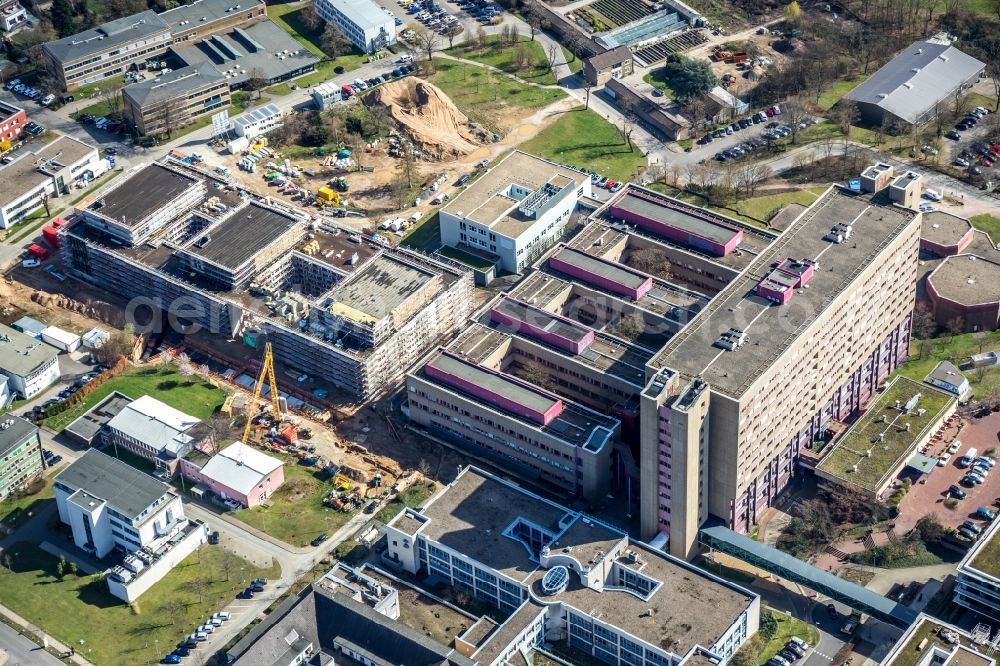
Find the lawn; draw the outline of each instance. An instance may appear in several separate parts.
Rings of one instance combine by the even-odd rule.
[[[573,74],[577,74],[581,72],[583,68],[583,61],[575,56],[566,48],[560,45],[561,50],[567,65],[567,66]]]
[[[282,83],[269,87],[264,90],[269,94],[281,96],[291,94],[292,90],[288,83]]]
[[[942,360],[947,360],[960,367],[974,354],[989,351],[1000,352],[1000,330],[991,332],[973,333],[954,336],[943,336],[926,341],[914,340],[910,348],[910,359],[899,368],[896,373],[919,382]],[[1000,394],[1000,368],[989,368],[982,372],[974,371],[965,373],[968,379],[974,395],[977,399],[986,399]]]
[[[439,215],[436,211],[434,214],[425,218],[413,226],[401,241],[400,245],[425,252],[431,252],[441,247],[440,222]]]
[[[281,575],[278,565],[265,569],[259,568],[216,547],[204,546],[183,561],[131,606],[109,594],[105,581],[98,576],[75,576],[69,573],[61,581],[55,574],[58,560],[33,544],[23,542],[10,547],[14,557],[13,570],[0,569],[0,585],[4,586],[3,604],[68,645],[73,645],[79,654],[96,664],[128,665],[157,662],[200,623],[231,600],[243,577],[248,580],[258,576],[275,579]],[[181,602],[176,608],[164,607],[167,599]],[[230,573],[227,581],[225,571],[227,558]]]
[[[104,90],[108,90],[122,87],[124,83],[124,74],[111,77],[96,83],[81,87],[72,93],[77,100],[87,98],[95,95]]]
[[[547,67],[547,56],[543,46],[538,42],[525,37],[516,45],[501,45],[499,35],[487,37],[487,47],[482,50],[475,46],[462,45],[446,51],[450,55],[475,61],[482,64],[492,66],[526,81],[544,85],[553,85],[558,83],[554,72]],[[518,47],[523,47],[528,55],[524,68],[519,68],[516,63],[516,55]]]
[[[313,54],[320,58],[321,62],[316,65],[316,71],[297,78],[296,83],[304,88],[332,78],[335,74],[335,67],[343,67],[343,71],[351,71],[367,61],[368,55],[356,50],[350,54],[331,59],[321,48],[321,37],[324,27],[323,23],[316,29],[310,29],[303,20],[305,13],[311,10],[311,5],[295,7],[287,3],[268,5],[268,17],[287,32]],[[273,94],[286,94],[281,91]]]
[[[282,541],[297,546],[306,546],[321,533],[331,534],[348,521],[352,514],[334,510],[323,505],[323,499],[333,488],[331,482],[319,480],[317,469],[297,464],[297,459],[286,457],[285,482],[269,499],[270,507],[259,506],[232,513],[233,517]]]
[[[42,476],[30,484],[23,495],[10,495],[0,502],[0,522],[10,529],[17,529],[31,516],[41,510],[54,499],[54,490],[52,481],[55,471],[46,476]],[[66,466],[61,464],[59,468]]]
[[[796,636],[813,646],[817,645],[820,637],[817,629],[813,626],[776,610],[769,609],[772,613],[777,622],[777,629],[773,637],[763,647],[757,657],[757,665],[763,665],[788,643],[791,637]]]
[[[138,367],[130,367],[120,375],[106,382],[91,393],[81,402],[64,412],[45,419],[43,425],[59,433],[74,420],[113,392],[118,391],[134,399],[149,395],[181,411],[200,419],[208,419],[222,404],[226,395],[225,391],[196,376],[182,376],[175,365],[154,365]]]
[[[638,169],[646,165],[646,157],[635,147],[629,148],[618,129],[595,112],[579,107],[562,115],[557,121],[543,130],[531,140],[521,145],[520,149],[555,161],[593,170],[615,180],[630,180]]]
[[[566,93],[556,88],[543,88],[498,75],[491,70],[476,65],[438,58],[433,65],[433,73],[424,77],[444,91],[460,109],[473,120],[492,126],[497,125],[499,120],[513,113],[545,107],[565,97]]]
[[[809,206],[827,189],[823,188],[812,188],[778,194],[764,195],[739,201],[732,206],[743,215],[762,221],[768,221],[783,208],[793,203]]]
[[[103,100],[81,109],[71,114],[71,118],[77,119],[85,115],[90,115],[96,117],[107,117],[111,112],[110,105],[107,100]]]
[[[914,666],[925,659],[935,645],[946,650],[952,650],[951,646],[936,636],[941,626],[935,622],[925,620],[915,631],[908,642],[897,654],[893,662],[893,666]],[[968,647],[973,647],[971,641],[959,635],[962,643]],[[922,646],[922,644],[926,638],[928,643]]]
[[[397,496],[376,514],[376,519],[384,523],[388,522],[405,508],[419,508],[437,489],[437,483],[425,480],[416,482]]]
[[[981,214],[971,218],[974,227],[988,234],[991,238],[994,244],[1000,244],[1000,218],[989,214]]]
[[[819,106],[826,110],[830,109],[845,95],[866,80],[871,74],[861,74],[852,78],[838,81],[819,96]]]
[[[663,67],[652,70],[643,76],[643,80],[649,84],[664,91],[666,96],[672,98],[674,97],[674,93],[669,84],[664,77],[664,72]]]
[[[35,233],[50,220],[58,216],[65,209],[62,207],[57,207],[53,208],[50,204],[50,210],[51,214],[47,215],[44,207],[40,207],[27,216],[22,222],[7,230],[7,234],[5,237],[6,242],[14,243],[22,241]]]
[[[897,377],[865,414],[841,437],[834,450],[824,458],[817,469],[871,491],[877,490],[885,476],[896,467],[902,457],[909,455],[916,443],[923,438],[925,430],[938,420],[941,414],[954,400],[951,396],[905,377]],[[921,394],[918,408],[927,410],[921,417],[918,409],[905,414],[894,407],[895,400],[905,404],[917,393]]]

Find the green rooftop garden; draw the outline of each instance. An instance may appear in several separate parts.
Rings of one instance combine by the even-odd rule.
[[[918,443],[928,436],[927,429],[939,419],[942,413],[955,400],[951,396],[930,386],[902,377],[897,377],[888,387],[877,401],[842,437],[830,453],[819,464],[818,469],[827,474],[872,492],[878,490],[887,474],[895,469],[904,457],[911,454]],[[921,397],[915,409],[906,414],[895,407],[896,400],[904,405],[919,393]]]
[[[982,543],[980,548],[968,565],[985,573],[996,577],[1000,577],[1000,537],[994,537]]]

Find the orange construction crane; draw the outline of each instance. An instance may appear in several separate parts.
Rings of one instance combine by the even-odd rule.
[[[244,447],[248,443],[253,425],[253,420],[256,414],[262,391],[262,387],[266,378],[268,383],[272,405],[272,413],[276,424],[281,420],[281,414],[278,391],[274,367],[272,347],[270,342],[266,342],[260,373],[256,382],[252,399],[247,411],[248,417],[241,443]],[[240,456],[242,460],[242,447]]]

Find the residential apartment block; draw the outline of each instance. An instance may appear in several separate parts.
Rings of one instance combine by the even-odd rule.
[[[66,135],[58,135],[54,140],[39,147],[26,148],[20,151],[12,162],[0,167],[0,180],[4,185],[0,194],[0,228],[8,228],[22,221],[30,214],[43,207],[46,197],[55,197],[68,192],[76,181],[82,178],[93,178],[101,175],[109,168],[106,161],[101,158],[96,148]]]
[[[996,636],[991,636],[989,625],[978,625],[970,631],[941,621],[929,615],[921,613],[916,620],[897,641],[879,663],[880,666],[995,666],[996,660],[993,654]]]
[[[24,486],[43,471],[44,467],[41,444],[37,427],[26,420],[6,414],[0,417],[0,499],[3,499]]]
[[[440,211],[442,243],[455,247],[470,247],[499,257],[500,269],[516,274],[533,263],[561,237],[580,199],[591,195],[591,182],[586,174],[519,151],[514,151],[472,184]]]
[[[145,69],[152,64],[156,66],[169,47],[199,38],[203,39],[224,31],[266,19],[266,7],[260,0],[251,0],[247,7],[224,0],[198,0],[192,3],[158,14],[150,10],[111,21],[80,33],[47,43],[43,47],[43,53],[63,90],[72,91],[124,73],[131,68]]]
[[[213,68],[205,66],[194,68],[190,66],[127,86],[123,89],[124,113],[126,118],[140,135],[156,135],[175,131],[203,117],[230,107],[230,85],[226,77]]]
[[[623,532],[475,468],[466,468],[419,511],[407,509],[387,525],[385,563],[413,575],[432,575],[451,587],[509,615],[501,623],[478,622],[456,639],[458,650],[483,666],[512,663],[538,644],[562,642],[606,663],[663,666],[706,662],[725,663],[758,628],[760,599],[754,594],[641,543],[633,541]]]
[[[0,323],[0,373],[6,377],[8,391],[22,399],[29,399],[50,386],[61,376],[56,349],[45,343]]]
[[[371,53],[396,43],[396,27],[394,17],[382,9],[380,5],[371,0],[318,0],[314,5],[315,13],[326,22],[332,24],[356,47],[365,53]]]
[[[266,335],[273,343],[278,364],[310,374],[365,399],[398,382],[407,368],[469,316],[474,302],[472,274],[407,250],[387,247],[354,232],[324,223],[309,231],[304,212],[285,205],[214,188],[218,177],[168,156],[163,162],[139,167],[119,178],[79,208],[69,224],[60,230],[65,241],[62,248],[68,269],[73,275],[130,298],[150,298],[165,310],[183,304],[183,316],[193,327],[255,345]],[[155,232],[157,244],[145,243]]]
[[[185,516],[180,496],[168,485],[119,460],[92,448],[55,477],[54,483],[59,519],[71,527],[75,545],[98,558],[103,558],[116,549],[126,554],[123,564],[115,567],[108,576],[109,591],[118,597],[131,601],[143,593],[206,539],[205,527],[201,523],[189,521]]]

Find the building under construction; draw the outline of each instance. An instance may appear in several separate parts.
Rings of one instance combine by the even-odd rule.
[[[141,166],[123,175],[84,202],[61,232],[63,258],[71,274],[158,311],[170,313],[185,334],[204,329],[227,338],[240,338],[254,348],[265,338],[273,342],[276,361],[287,370],[304,372],[366,400],[399,379],[408,366],[470,316],[473,300],[472,274],[408,251],[379,244],[357,234],[327,223],[311,221],[303,211],[234,191],[226,184],[172,156],[157,164]]]

